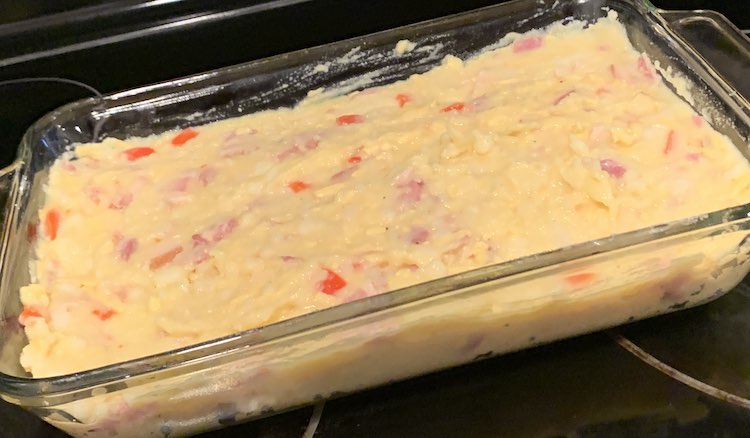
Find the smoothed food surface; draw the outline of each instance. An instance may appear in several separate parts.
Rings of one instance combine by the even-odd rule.
[[[588,27],[560,25],[518,36],[511,44],[464,61],[448,56],[439,67],[401,82],[323,100],[306,101],[292,109],[267,111],[162,135],[81,145],[51,167],[44,206],[40,211],[32,283],[21,290],[24,311],[20,318],[30,340],[21,357],[22,365],[36,377],[66,374],[165,351],[486,265],[745,203],[750,199],[750,167],[734,146],[668,88],[650,60],[633,48],[620,24],[610,17]]]

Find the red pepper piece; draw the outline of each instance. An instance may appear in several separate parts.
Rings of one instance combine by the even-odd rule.
[[[186,128],[176,135],[171,141],[172,145],[179,147],[183,145],[190,140],[198,136],[198,132],[190,128]]]
[[[33,307],[24,307],[23,312],[18,316],[18,321],[20,325],[25,326],[28,324],[30,318],[41,318],[42,316],[41,312],[37,309]]]
[[[670,130],[668,134],[665,146],[662,152],[666,155],[668,154],[674,149],[675,145],[675,132],[674,130]]]
[[[298,180],[289,183],[288,186],[293,192],[297,193],[301,191],[311,187],[311,185],[302,181]]]
[[[465,104],[461,102],[457,102],[449,105],[441,109],[441,112],[460,112],[464,110],[465,108]]]
[[[403,107],[404,105],[412,100],[411,96],[410,96],[406,94],[397,94],[395,98],[398,103],[399,107]]]
[[[95,309],[91,312],[102,321],[105,321],[112,317],[112,316],[117,313],[113,310],[111,309]]]
[[[23,311],[22,312],[19,316],[19,318],[23,318],[24,319],[32,317],[39,317],[43,316],[41,314],[36,308],[32,307],[24,307]]]
[[[348,115],[343,115],[336,118],[336,124],[340,126],[361,123],[365,120],[364,116],[357,114],[346,114]]]
[[[324,293],[329,295],[333,295],[341,289],[345,287],[347,283],[342,277],[332,270],[327,268],[323,268],[327,273],[326,277],[319,285],[320,291]]]
[[[161,254],[154,257],[150,260],[149,265],[150,270],[155,270],[160,268],[169,263],[179,254],[184,250],[181,246],[177,246]]]
[[[125,156],[128,161],[135,161],[155,153],[154,149],[150,147],[134,147],[124,151]]]
[[[581,286],[590,282],[597,276],[593,273],[589,272],[584,272],[580,273],[574,274],[564,277],[565,282],[572,286]]]
[[[53,208],[46,213],[44,221],[44,225],[45,235],[51,240],[55,240],[58,232],[60,219],[60,215],[58,211]]]
[[[352,164],[356,164],[361,162],[362,161],[362,157],[360,155],[356,154],[351,156],[347,159],[347,163]]]

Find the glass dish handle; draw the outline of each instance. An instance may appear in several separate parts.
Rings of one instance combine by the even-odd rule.
[[[708,10],[678,11],[668,11],[660,10],[659,13],[673,31],[686,42],[717,71],[724,80],[730,84],[746,98],[750,100],[750,83],[746,79],[750,74],[750,39],[728,19],[720,13]]]
[[[676,380],[699,391],[733,405],[750,410],[750,365],[748,343],[739,342],[736,334],[750,329],[750,276],[723,298],[707,305],[694,312],[670,315],[634,325],[619,327],[610,331],[615,341],[622,347],[647,364]],[[750,84],[746,79],[750,73],[750,39],[721,14],[714,11],[658,11],[673,32],[686,42],[731,86],[746,98],[750,100]]]

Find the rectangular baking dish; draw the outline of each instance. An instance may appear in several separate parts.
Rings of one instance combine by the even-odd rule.
[[[750,107],[666,22],[653,6],[642,0],[560,0],[553,2],[518,0],[497,6],[112,95],[80,101],[54,111],[32,126],[22,141],[17,161],[3,171],[0,186],[6,202],[0,259],[0,322],[0,396],[24,407],[73,436],[175,436],[186,435],[392,381],[706,302],[733,288],[750,269],[748,237],[750,205],[744,205],[499,264],[364,299],[283,322],[158,355],[65,376],[41,379],[29,378],[17,361],[26,338],[16,320],[21,309],[17,289],[28,282],[28,262],[33,252],[26,233],[39,208],[47,170],[58,156],[78,143],[112,137],[142,136],[297,103],[313,88],[347,87],[366,74],[371,80],[368,86],[382,85],[432,68],[448,53],[465,58],[498,41],[504,34],[539,28],[561,19],[594,20],[616,10],[635,47],[691,84],[690,104],[709,118],[716,129],[729,137],[746,158],[750,127]],[[602,274],[584,288],[565,284],[563,277],[583,271]],[[431,50],[416,50],[398,58],[390,56],[397,41],[407,39]],[[334,62],[355,53],[356,62]],[[330,61],[327,73],[314,67]]]

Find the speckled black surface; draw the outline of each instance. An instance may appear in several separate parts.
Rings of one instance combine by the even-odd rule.
[[[750,412],[694,390],[658,372],[616,345],[608,334],[599,333],[460,367],[327,402],[315,437],[458,437],[750,437]],[[200,71],[493,3],[487,0],[387,2],[391,6],[363,13],[357,1],[304,1],[284,8],[263,8],[260,1],[242,3],[259,6],[257,11],[222,27],[199,26],[127,41],[113,41],[96,47],[72,49],[67,53],[0,66],[0,79],[53,75],[81,79],[107,92]],[[617,329],[660,359],[704,381],[745,398],[750,394],[750,289],[742,288],[706,306]],[[164,20],[165,16],[113,13],[108,20],[56,25],[54,19],[42,18],[19,26],[18,21],[85,6],[132,8],[133,2],[96,2],[88,0],[24,1],[0,0],[0,61],[33,52],[33,46],[55,35],[54,43],[73,43],[82,39],[110,36],[124,29],[149,27],[149,20]],[[0,162],[11,161],[21,131],[40,115],[57,105],[86,95],[73,87],[41,84],[0,88]],[[207,437],[301,437],[313,410],[305,408],[203,435]],[[17,407],[0,401],[0,437],[25,438],[48,438],[65,436]],[[706,34],[698,35],[693,42],[746,96],[750,96],[747,65],[715,48],[724,43]],[[750,7],[739,1],[663,0],[655,3],[668,9],[720,9],[742,27],[750,28]],[[185,0],[172,4],[165,14],[181,14],[186,9],[211,6]],[[96,28],[97,22],[110,25],[109,29]],[[223,8],[242,2],[227,0]],[[18,38],[8,40],[13,31]],[[295,32],[282,32],[293,27]]]

